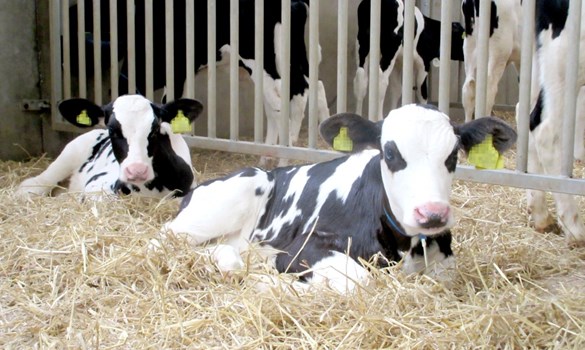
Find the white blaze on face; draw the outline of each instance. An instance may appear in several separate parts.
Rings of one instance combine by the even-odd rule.
[[[430,235],[442,232],[453,224],[453,219],[449,204],[449,198],[453,175],[446,166],[446,161],[453,152],[458,140],[447,116],[439,111],[415,105],[410,105],[390,112],[382,127],[381,140],[381,169],[384,186],[392,212],[404,228],[407,234],[414,236],[420,233]],[[445,224],[424,228],[420,225],[426,221],[426,214],[430,213],[439,213]]]
[[[128,147],[127,157],[121,162],[120,180],[127,182],[135,182],[140,183],[154,179],[154,171],[152,165],[152,157],[149,158],[147,148],[149,135],[156,117],[154,114],[150,101],[143,97],[138,95],[129,95],[120,97],[114,102],[113,109],[114,115],[121,127],[122,134],[127,141]]]

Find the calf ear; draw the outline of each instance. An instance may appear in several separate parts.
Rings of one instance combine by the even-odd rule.
[[[371,148],[380,149],[380,138],[382,126],[382,122],[375,123],[356,114],[350,113],[343,113],[332,116],[320,124],[320,136],[330,145],[339,150],[346,152],[358,152],[367,148]],[[336,138],[349,138],[351,141],[352,147],[341,149],[334,146]],[[347,137],[341,132],[342,127],[347,128]]]
[[[485,117],[454,127],[455,133],[460,136],[461,145],[465,152],[469,152],[470,148],[482,142],[488,134],[491,134],[493,139],[493,145],[498,152],[502,153],[512,147],[516,141],[517,137],[516,131],[506,123],[500,119],[493,117]]]
[[[203,109],[203,105],[199,101],[191,99],[182,98],[177,100],[170,102],[164,105],[159,116],[163,121],[170,123],[173,118],[177,115],[179,110],[182,111],[183,115],[188,118],[191,123],[194,120],[199,116]]]
[[[58,106],[60,112],[66,120],[75,126],[85,128],[97,125],[100,117],[104,117],[104,111],[101,107],[86,99],[77,98],[65,100],[60,102]]]

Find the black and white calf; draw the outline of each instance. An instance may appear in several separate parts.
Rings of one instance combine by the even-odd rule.
[[[488,68],[486,103],[487,111],[492,111],[498,89],[498,84],[503,75],[505,68],[512,63],[519,72],[520,65],[521,21],[521,0],[491,0],[491,10],[488,59]],[[479,23],[482,19],[479,14],[480,0],[462,0],[462,12],[465,24],[465,37],[463,45],[466,78],[462,88],[462,100],[465,113],[465,121],[473,119],[475,105],[477,60],[477,47]]]
[[[539,70],[540,95],[535,108],[531,114],[529,148],[529,172],[560,175],[561,171],[562,128],[564,113],[564,102],[566,67],[566,58],[569,47],[576,44],[570,40],[565,26],[572,2],[568,0],[555,1],[540,0],[536,2],[536,29],[537,49],[536,54]],[[554,196],[559,220],[568,242],[574,244],[585,244],[585,225],[580,214],[580,209],[574,197],[565,194],[555,193]],[[583,134],[585,127],[585,26],[581,25],[578,76],[579,99],[577,109],[575,153],[578,159],[584,157],[583,146]],[[555,222],[548,211],[543,192],[528,190],[528,208],[537,230],[542,231]],[[585,16],[585,6],[580,17]]]
[[[383,116],[383,106],[387,88],[390,86],[391,98],[390,109],[396,108],[402,92],[402,68],[404,9],[403,0],[381,0],[381,9],[380,52],[381,56],[379,68],[379,113]],[[413,60],[415,84],[414,88],[417,93],[417,98],[420,103],[426,103],[428,98],[427,78],[433,60],[440,58],[440,22],[422,15],[419,9],[415,7],[415,30]],[[354,81],[354,92],[356,99],[356,110],[358,114],[362,113],[364,99],[368,86],[370,26],[370,0],[363,0],[358,7],[358,33],[356,44],[357,69]],[[451,59],[463,61],[463,38],[464,30],[460,23],[452,22],[452,40]]]
[[[77,126],[88,127],[97,125],[103,117],[108,130],[95,129],[81,135],[70,142],[50,166],[38,176],[28,179],[20,184],[18,191],[22,195],[30,194],[47,195],[61,181],[69,179],[69,191],[82,192],[129,193],[133,192],[147,196],[163,196],[173,192],[177,196],[184,196],[195,184],[189,148],[181,136],[173,133],[169,123],[181,111],[185,117],[192,121],[199,115],[203,107],[198,101],[187,99],[180,99],[165,105],[156,105],[140,95],[126,95],[117,98],[114,102],[104,106],[98,106],[86,99],[72,99],[63,101],[59,105],[60,112],[68,121]],[[80,119],[86,117],[87,123]]]
[[[404,251],[404,271],[409,272],[423,271],[441,277],[454,267],[450,228],[455,224],[449,198],[459,150],[468,150],[491,133],[496,147],[501,153],[513,145],[517,134],[508,125],[496,118],[487,117],[455,127],[446,115],[429,106],[408,105],[390,112],[385,120],[375,123],[354,114],[339,114],[320,124],[321,135],[330,145],[342,126],[346,127],[355,153],[326,162],[307,165],[277,168],[271,171],[250,168],[201,184],[184,198],[178,216],[166,225],[165,233],[185,236],[193,246],[220,239],[226,242],[212,248],[213,256],[219,268],[224,271],[239,269],[244,265],[239,253],[253,243],[276,250],[271,258],[279,272],[299,272],[308,283],[326,282],[341,293],[354,287],[354,282],[366,277],[367,271],[356,262],[358,258],[369,259],[378,254],[382,255],[381,264],[400,260]],[[427,258],[429,265],[424,265],[422,238],[427,245]]]

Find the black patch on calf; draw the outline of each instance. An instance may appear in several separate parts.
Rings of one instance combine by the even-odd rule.
[[[182,211],[188,206],[191,201],[193,194],[194,190],[190,190],[183,198],[181,201],[180,206],[178,213],[179,213]]]
[[[434,240],[438,245],[440,253],[441,251],[445,255],[445,259],[446,258],[453,255],[453,252],[451,248],[452,237],[450,229],[446,231],[446,232],[436,236],[430,237],[426,237],[426,241],[427,247],[430,247]],[[415,247],[411,250],[410,254],[414,257],[417,255],[424,256],[424,250],[422,246],[422,242],[420,240]]]
[[[530,131],[533,131],[540,125],[542,116],[543,103],[544,93],[542,89],[539,93],[536,104],[530,114],[530,120],[529,127]]]
[[[257,187],[259,188],[256,188],[255,193],[256,196],[261,196],[265,193],[263,189],[261,187]]]
[[[122,163],[127,156],[129,147],[126,139],[122,133],[122,127],[113,114],[108,124],[108,129],[112,146],[113,153],[118,163]]]
[[[110,147],[111,143],[109,138],[105,138],[101,139],[101,138],[103,134],[99,134],[101,135],[96,139],[97,143],[93,145],[92,151],[90,156],[82,165],[77,172],[81,173],[88,164],[91,163],[97,159],[102,154],[105,149],[111,149]],[[87,170],[90,171],[91,169]]]
[[[385,162],[389,170],[393,173],[395,173],[406,168],[407,164],[400,152],[395,142],[393,141],[388,141],[384,146],[384,151],[383,153]]]
[[[99,173],[94,175],[89,179],[87,181],[85,185],[87,187],[90,183],[95,181],[99,179],[101,177],[107,174],[107,172],[101,172]]]
[[[451,173],[455,172],[457,164],[458,158],[459,143],[454,148],[450,155],[449,155],[445,161],[445,165],[449,173]]]
[[[462,4],[462,10],[465,20],[465,27],[466,35],[472,35],[474,30],[475,20],[476,17],[479,17],[480,5],[480,0],[464,0]],[[491,13],[490,24],[490,37],[492,36],[494,31],[498,28],[499,24],[499,19],[496,5],[494,1],[491,1],[491,8],[490,15]]]
[[[537,37],[540,32],[552,28],[552,37],[553,39],[559,36],[564,29],[568,15],[569,5],[569,0],[537,0],[536,5],[536,21],[535,28]]]

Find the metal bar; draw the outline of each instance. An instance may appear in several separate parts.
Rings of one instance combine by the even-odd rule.
[[[256,67],[253,73],[255,77],[254,80],[255,85],[254,104],[254,139],[256,143],[261,143],[263,140],[263,130],[264,112],[263,105],[264,67],[264,52],[263,48],[264,40],[264,0],[255,0],[255,59]]]
[[[415,7],[414,0],[405,0],[404,3],[405,7],[404,14],[404,27],[403,50],[403,61],[402,84],[402,105],[413,103],[413,62],[414,46],[415,24],[414,9]]]
[[[78,50],[78,73],[79,93],[79,97],[83,98],[87,98],[87,90],[86,67],[85,37],[85,2],[80,0],[77,4],[78,26],[77,30]]]
[[[308,147],[314,149],[317,145],[318,117],[318,89],[319,61],[319,2],[315,1],[310,5],[309,26],[309,107],[308,130]]]
[[[194,98],[195,92],[195,18],[195,5],[194,1],[186,1],[186,19],[185,17],[186,24],[186,86],[183,95],[189,98]]]
[[[55,1],[61,4],[62,29],[63,43],[62,42],[63,49],[63,68],[62,72],[63,76],[63,98],[68,99],[72,97],[71,76],[71,45],[70,30],[69,7],[69,2],[65,1]],[[52,41],[52,43],[58,43],[59,39],[56,41]],[[53,79],[56,75],[52,75]],[[59,76],[62,74],[59,72]]]
[[[136,60],[135,37],[135,13],[134,0],[127,0],[127,54],[128,78],[128,93],[132,94],[136,93]]]
[[[149,100],[154,101],[154,71],[153,73],[154,65],[153,38],[153,0],[146,0],[145,3],[145,54],[145,95]]]
[[[207,103],[208,107],[207,109],[208,113],[208,137],[215,138],[216,136],[216,116],[217,112],[216,87],[217,80],[216,57],[216,0],[208,0],[207,14],[208,22],[208,28],[207,32],[208,38],[207,59],[208,65],[208,99]]]
[[[282,30],[281,35],[282,50],[281,53],[282,62],[280,76],[281,74],[281,102],[280,119],[279,144],[282,145],[289,145],[290,104],[290,64],[291,60],[290,55],[291,4],[291,0],[282,0],[281,17]]]
[[[102,80],[101,57],[101,21],[100,0],[93,0],[93,45],[94,67],[94,102],[99,105],[102,105]]]
[[[175,100],[175,94],[174,69],[175,71],[174,62],[174,27],[173,2],[172,0],[166,0],[165,5],[165,41],[166,61],[165,59],[166,67],[166,89],[165,93],[167,102]]]
[[[119,86],[119,76],[120,70],[118,66],[118,37],[117,8],[117,0],[110,0],[110,44],[110,56],[111,98],[113,100],[118,97],[119,93],[118,84]]]
[[[339,113],[347,111],[347,62],[348,46],[347,48],[348,40],[348,0],[339,0],[338,5],[338,22],[337,61],[337,105],[336,112]]]
[[[575,129],[576,105],[578,90],[579,60],[581,29],[581,16],[582,5],[581,1],[571,1],[569,7],[569,13],[567,21],[569,33],[568,34],[568,47],[565,77],[565,92],[564,109],[562,133],[562,158],[561,174],[568,177],[572,177],[573,170]],[[583,137],[583,135],[578,135],[578,137]]]
[[[439,85],[441,88],[439,89],[438,106],[439,110],[446,114],[449,114],[450,96],[451,62],[451,50],[452,42],[451,44],[452,28],[452,0],[446,0],[442,2],[441,11],[441,28],[440,55],[439,78]],[[431,85],[427,84],[429,91]]]
[[[239,0],[230,0],[230,140],[236,140],[239,138]]]
[[[524,0],[522,7],[522,30],[521,59],[518,114],[517,119],[517,129],[518,133],[516,163],[516,170],[520,172],[527,172],[528,156],[529,128],[529,118],[531,97],[532,75],[532,66],[535,16],[535,0]]]
[[[50,11],[49,16],[50,44],[50,62],[51,84],[51,123],[54,125],[61,121],[57,107],[58,103],[63,97],[62,74],[61,67],[61,55],[60,38],[61,30],[60,26],[61,22],[61,1],[55,0],[50,0],[49,7]],[[68,26],[63,28],[63,33],[69,31]]]
[[[379,89],[380,43],[380,34],[381,0],[371,0],[370,17],[370,28],[369,75],[369,87],[368,92],[369,96],[368,103],[368,115],[370,120],[375,121],[381,119],[382,111],[378,111],[379,97]]]
[[[490,112],[486,110],[486,101],[487,81],[488,71],[487,73],[489,42],[490,21],[491,11],[491,1],[481,1],[479,14],[480,18],[477,46],[477,66],[476,71],[475,118],[486,116]]]

